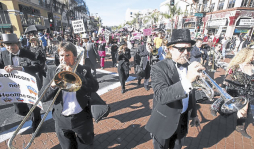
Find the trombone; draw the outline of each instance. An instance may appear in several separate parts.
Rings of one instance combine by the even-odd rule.
[[[13,147],[12,143],[14,139],[26,121],[34,110],[38,104],[42,99],[48,89],[53,81],[55,81],[56,84],[59,88],[49,107],[43,117],[37,128],[33,134],[31,140],[30,140],[25,148],[26,149],[27,149],[31,146],[33,141],[41,126],[48,114],[50,110],[53,106],[55,101],[61,90],[64,90],[70,92],[74,92],[78,90],[79,90],[82,85],[82,82],[80,78],[77,74],[75,74],[77,67],[83,55],[84,51],[82,51],[77,58],[75,63],[72,69],[72,72],[68,71],[62,71],[62,69],[58,69],[54,77],[49,83],[44,90],[37,101],[30,110],[21,123],[15,131],[12,136],[8,141],[8,145],[7,143],[9,149],[15,149],[15,147]]]

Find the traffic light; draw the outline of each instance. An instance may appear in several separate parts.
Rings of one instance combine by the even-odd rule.
[[[200,26],[197,26],[197,32],[200,32]]]
[[[50,30],[53,31],[54,31],[54,24],[52,23],[50,23]]]
[[[174,0],[170,0],[170,6],[174,6]]]
[[[198,18],[197,19],[197,25],[200,26],[202,25],[202,17]]]
[[[52,12],[48,12],[48,17],[49,23],[54,23],[54,19],[53,14]]]

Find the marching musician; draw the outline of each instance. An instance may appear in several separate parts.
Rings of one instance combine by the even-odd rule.
[[[182,145],[184,144],[184,140],[188,132],[188,126],[189,118],[192,117],[192,124],[198,127],[200,123],[197,114],[196,102],[194,94],[193,94],[191,82],[195,81],[199,75],[199,71],[204,69],[200,63],[194,62],[188,65],[187,60],[190,56],[190,52],[195,41],[191,40],[190,33],[189,29],[174,29],[172,35],[171,42],[168,43],[169,51],[165,59],[159,62],[152,66],[151,73],[151,84],[154,91],[153,104],[153,108],[151,116],[145,128],[151,133],[153,140],[154,149],[169,149],[167,148],[181,149]]]
[[[94,43],[90,43],[89,40],[89,35],[87,34],[83,34],[82,36],[83,44],[84,45],[82,45],[85,50],[85,57],[84,55],[85,61],[85,65],[89,66],[93,71],[92,73],[95,78],[96,78],[96,59],[99,60],[99,55],[97,51],[97,48]]]
[[[202,64],[203,65],[205,64],[205,60],[208,60],[208,57],[206,49],[204,49],[202,48],[203,40],[204,39],[198,38],[196,42],[196,44],[191,51],[190,63],[191,62],[192,62],[196,61]]]
[[[254,83],[253,85],[254,72],[253,74],[254,67],[252,63],[254,59],[254,50],[251,48],[244,48],[236,54],[234,58],[229,63],[227,68],[226,75],[223,87],[225,87],[228,94],[229,94],[233,97],[236,97],[243,96],[248,99],[249,99],[249,102],[246,106],[236,112],[237,118],[236,131],[241,133],[245,138],[251,139],[251,136],[248,135],[245,129],[246,120],[251,117],[250,105],[249,104],[250,103],[253,104],[253,97]],[[211,106],[211,114],[215,116],[217,112],[222,112],[219,110],[224,101],[216,99],[219,101],[214,102]]]
[[[213,78],[214,78],[214,74],[219,66],[219,64],[218,64],[221,60],[223,58],[221,52],[220,54],[221,47],[222,49],[222,44],[220,43],[216,43],[215,46],[214,50],[211,49],[208,53],[209,57],[208,66],[207,70],[210,72],[208,72],[210,77]]]
[[[90,97],[92,92],[96,92],[99,87],[98,83],[91,73],[91,68],[87,66],[82,65],[78,65],[75,73],[79,76],[82,82],[82,86],[78,91],[74,92],[61,91],[56,100],[53,107],[52,114],[53,118],[55,121],[55,130],[59,140],[60,144],[63,149],[68,149],[72,148],[77,149],[78,147],[78,141],[83,144],[87,144],[89,145],[93,144],[94,134],[93,123],[91,111]],[[74,44],[67,42],[61,42],[59,45],[58,51],[60,62],[61,69],[67,71],[72,71],[73,67],[75,64],[75,60],[77,56],[77,50]],[[54,80],[48,90],[43,97],[42,101],[47,101],[53,99],[58,89]],[[57,70],[57,65],[55,67],[48,69],[46,77],[41,91],[44,91],[47,86],[54,76]],[[42,92],[39,93],[42,94]]]
[[[122,90],[122,94],[125,93],[126,89],[125,91],[125,81],[128,79],[129,75],[129,68],[130,70],[129,66],[130,64],[129,59],[131,58],[130,49],[127,48],[127,43],[125,41],[121,41],[120,45],[121,45],[118,49],[118,69],[119,79],[121,84]]]
[[[19,48],[21,47],[21,45],[16,34],[2,34],[4,46],[5,46],[7,50],[0,53],[0,67],[1,69],[5,69],[8,73],[10,73],[14,70],[22,71],[34,76],[37,80],[38,82],[38,76],[37,78],[36,73],[40,72],[40,68],[41,68],[39,60],[38,62],[35,54],[27,50]],[[33,106],[32,104],[20,103],[14,103],[15,111],[15,113],[20,114],[18,115],[26,116],[29,110]],[[32,126],[33,132],[35,131],[41,121],[40,108],[36,107],[34,111],[33,111],[31,115],[32,119]]]

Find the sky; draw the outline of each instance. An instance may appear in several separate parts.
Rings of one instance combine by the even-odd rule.
[[[85,0],[86,3],[90,12],[90,14],[94,14],[98,13],[97,16],[100,16],[102,20],[103,26],[110,26],[117,25],[117,26],[124,23],[126,10],[129,8],[132,9],[136,9],[140,10],[147,9],[158,9],[159,11],[160,5],[160,4],[167,0]]]

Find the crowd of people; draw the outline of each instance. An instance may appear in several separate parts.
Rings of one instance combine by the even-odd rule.
[[[244,96],[247,102],[243,107],[233,114],[237,115],[237,124],[236,131],[240,132],[245,138],[251,138],[246,131],[244,125],[247,118],[251,114],[249,105],[253,103],[252,98],[253,87],[252,83],[254,70],[253,61],[254,63],[253,40],[247,35],[236,35],[231,39],[225,36],[199,35],[196,39],[192,39],[189,29],[174,29],[171,35],[164,32],[158,32],[149,36],[143,36],[135,40],[133,34],[123,34],[119,36],[114,33],[110,35],[108,41],[103,33],[96,35],[95,33],[91,34],[86,33],[73,36],[67,34],[63,36],[59,33],[51,34],[40,32],[23,35],[18,39],[15,34],[3,34],[0,46],[1,50],[0,55],[0,68],[5,70],[10,73],[14,70],[23,71],[34,76],[37,81],[37,85],[40,92],[44,90],[59,68],[63,70],[70,71],[74,70],[73,66],[77,65],[77,73],[82,82],[82,86],[78,91],[70,92],[62,91],[57,98],[52,111],[57,135],[62,148],[78,148],[77,140],[84,144],[92,145],[94,136],[91,106],[91,95],[98,90],[99,84],[97,80],[96,69],[99,64],[101,69],[105,69],[105,57],[110,56],[112,60],[112,67],[117,67],[118,74],[122,89],[121,94],[126,93],[125,83],[129,76],[129,72],[131,68],[131,58],[133,58],[135,74],[137,75],[137,86],[141,85],[141,80],[144,79],[144,87],[147,91],[150,89],[149,80],[151,80],[151,86],[154,92],[152,114],[145,128],[151,133],[155,149],[165,149],[169,148],[180,149],[188,132],[188,124],[190,117],[192,120],[192,124],[199,127],[199,120],[197,113],[196,102],[200,99],[208,99],[204,93],[199,95],[195,92],[203,92],[193,87],[192,83],[202,76],[202,71],[206,71],[213,80],[214,78],[214,73],[220,68],[226,69],[225,80],[222,87],[233,97]],[[15,113],[25,116],[31,107],[31,104],[19,103],[15,103]],[[45,95],[42,101],[47,101],[52,99],[57,92],[58,87],[54,81]],[[41,119],[40,113],[40,109],[36,108],[33,112],[32,117],[32,127],[35,132]],[[216,116],[217,112],[224,113],[220,109],[225,101],[221,98],[211,105],[211,114]],[[76,63],[80,48],[84,50],[84,54],[81,61],[78,65]],[[53,58],[56,66],[48,68],[47,57]],[[225,60],[228,52],[235,57],[228,63]],[[215,91],[215,96],[221,96],[220,91]]]

